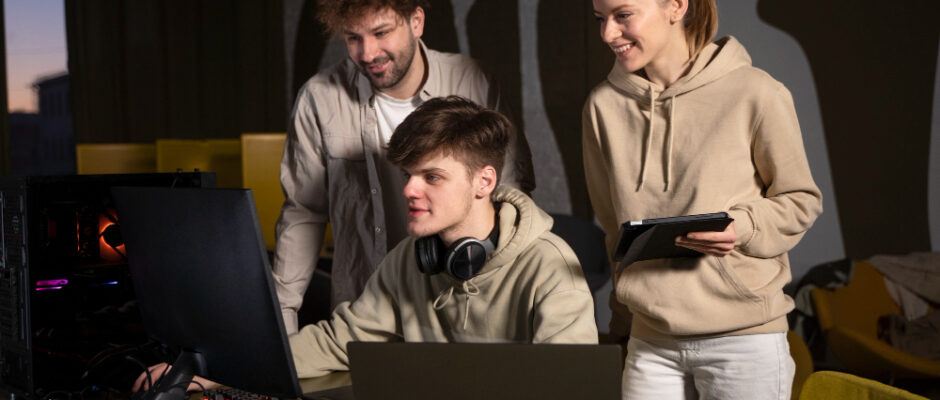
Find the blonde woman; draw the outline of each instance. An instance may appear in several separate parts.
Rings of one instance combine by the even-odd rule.
[[[786,342],[787,316],[794,303],[781,289],[791,278],[787,252],[796,244],[821,212],[821,195],[812,178],[790,92],[764,71],[752,66],[745,48],[731,36],[711,42],[717,28],[717,12],[714,0],[592,0],[602,39],[617,56],[609,77],[592,91],[583,110],[584,163],[590,197],[595,211],[606,232],[608,249],[612,249],[621,223],[634,220],[725,211],[735,220],[724,232],[697,232],[676,238],[676,244],[704,253],[703,257],[648,260],[635,263],[616,273],[611,302],[613,310],[612,334],[630,337],[624,372],[624,398],[789,399],[794,367]]]

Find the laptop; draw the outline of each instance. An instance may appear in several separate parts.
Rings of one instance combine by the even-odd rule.
[[[396,343],[352,342],[347,345],[355,400],[393,399],[576,399],[619,400],[621,396],[622,359],[620,346],[612,345],[521,344],[507,343]]]

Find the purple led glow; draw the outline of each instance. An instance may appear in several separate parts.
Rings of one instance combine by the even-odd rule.
[[[66,285],[70,282],[66,279],[54,279],[52,280],[44,280],[38,281],[36,282],[36,286],[57,286]]]
[[[35,288],[36,291],[55,290],[59,290],[64,288],[61,286],[51,286],[49,287],[39,287]]]

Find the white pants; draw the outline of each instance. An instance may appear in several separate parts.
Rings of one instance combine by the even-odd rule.
[[[623,399],[651,399],[660,400],[683,399],[764,399],[789,400],[796,365],[790,355],[785,333],[773,333],[688,340],[642,340],[630,337],[623,376]]]

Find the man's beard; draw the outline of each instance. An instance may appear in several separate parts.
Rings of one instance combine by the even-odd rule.
[[[399,84],[409,70],[416,54],[416,41],[412,40],[409,45],[399,53],[392,55],[388,55],[375,59],[372,63],[359,66],[362,73],[367,76],[373,86],[379,90],[391,88]],[[367,69],[369,65],[380,65],[391,59],[391,67],[381,73],[381,76],[377,77],[371,73]]]

